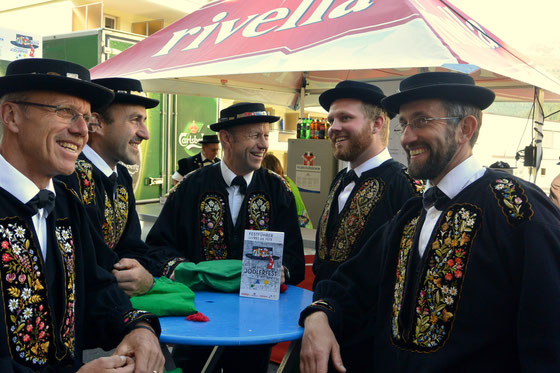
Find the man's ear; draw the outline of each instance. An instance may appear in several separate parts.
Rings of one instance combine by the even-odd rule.
[[[372,129],[372,133],[374,134],[378,133],[382,130],[385,123],[385,118],[381,116],[378,116],[373,122]]]
[[[474,134],[479,124],[476,118],[472,115],[468,115],[459,123],[459,127],[457,132],[459,144],[465,143],[470,141]]]
[[[101,116],[96,112],[92,112],[92,117],[93,121],[91,122],[96,124],[88,124],[88,130],[90,133],[90,137],[92,133],[103,135],[104,128],[106,124],[103,120]]]
[[[16,104],[8,101],[3,103],[0,107],[0,114],[4,128],[4,129],[14,133],[18,133],[20,124],[23,121],[25,114],[21,108]]]
[[[221,143],[224,148],[228,148],[231,146],[232,140],[232,133],[226,130],[220,130],[218,133],[219,138]]]

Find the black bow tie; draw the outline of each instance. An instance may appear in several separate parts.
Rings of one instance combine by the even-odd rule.
[[[42,208],[46,210],[47,214],[50,214],[54,208],[55,204],[55,196],[53,192],[43,189],[28,202],[25,204],[33,210],[33,215],[37,214],[38,210]]]
[[[433,206],[435,206],[437,210],[441,210],[442,206],[446,204],[449,200],[449,197],[436,186],[432,186],[426,191],[423,196],[423,205],[426,210]]]
[[[232,181],[231,186],[235,185],[239,186],[239,190],[241,194],[246,194],[247,185],[245,180],[244,177],[240,176],[236,176]]]
[[[117,176],[116,172],[112,172],[110,176],[108,178],[112,185],[116,185]]]
[[[342,184],[342,188],[344,189],[349,183],[353,182],[357,183],[359,179],[357,175],[354,170],[349,170],[351,171],[347,171],[343,177]]]

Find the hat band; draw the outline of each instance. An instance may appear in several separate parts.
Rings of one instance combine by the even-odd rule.
[[[116,93],[125,94],[129,94],[144,97],[146,97],[146,95],[144,92],[127,90],[123,90],[115,89],[114,92]]]
[[[258,111],[254,112],[247,112],[238,114],[232,117],[223,117],[219,118],[219,122],[223,122],[237,119],[245,117],[256,116],[267,116],[269,112],[265,111]]]

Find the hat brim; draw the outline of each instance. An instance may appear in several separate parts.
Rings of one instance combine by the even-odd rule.
[[[147,109],[153,108],[159,105],[159,100],[132,94],[115,93],[115,97],[112,103],[116,103],[135,104],[143,106]]]
[[[335,100],[348,98],[360,100],[360,101],[381,107],[381,100],[386,96],[369,90],[356,87],[343,87],[341,88],[333,88],[322,93],[319,97],[320,105],[327,111],[329,111],[330,107]],[[389,118],[393,118],[397,115],[392,112],[388,112]]]
[[[29,91],[43,90],[64,93],[84,99],[90,103],[92,110],[107,105],[113,100],[114,94],[111,90],[100,85],[77,79],[65,77],[57,75],[35,74],[17,74],[1,77],[0,80],[0,96],[10,93]]]
[[[281,118],[277,116],[249,116],[245,117],[239,118],[232,120],[215,123],[210,125],[210,129],[216,132],[220,130],[230,128],[236,126],[245,124],[262,123],[272,123],[277,121]]]
[[[402,104],[413,101],[428,99],[441,99],[451,101],[457,101],[471,104],[483,110],[491,105],[495,98],[495,93],[491,90],[487,88],[479,86],[467,84],[439,84],[435,85],[430,85],[408,90],[389,96],[382,100],[382,105],[388,110],[392,112],[398,113]]]
[[[217,144],[221,141],[218,140],[214,141],[215,140],[208,141],[204,141],[202,140],[197,143],[202,144]]]

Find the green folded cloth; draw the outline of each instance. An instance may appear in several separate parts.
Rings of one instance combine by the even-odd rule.
[[[186,285],[191,289],[195,291],[200,290],[218,290],[224,292],[234,292],[239,291],[240,287],[242,262],[241,260],[215,260],[213,261],[205,261],[197,263],[187,262],[180,263],[175,269],[175,281],[179,282]]]
[[[135,309],[148,311],[158,316],[187,315],[193,314],[197,312],[194,304],[195,294],[190,288],[182,283],[171,280],[165,277],[156,278],[153,288],[147,293],[143,295],[130,298],[132,304]]]

